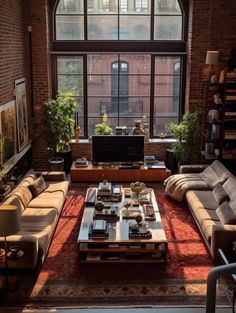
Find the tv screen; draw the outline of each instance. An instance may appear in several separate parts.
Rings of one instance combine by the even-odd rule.
[[[101,162],[133,162],[142,161],[143,163],[144,157],[144,136],[129,136],[123,135],[125,136],[112,135],[110,136],[102,135],[100,136],[92,136],[92,160],[94,163]]]

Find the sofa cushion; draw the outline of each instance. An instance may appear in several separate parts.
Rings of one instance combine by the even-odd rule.
[[[39,194],[45,190],[47,186],[45,181],[42,175],[40,176],[32,183],[28,185],[28,187],[34,198],[38,196]]]
[[[218,203],[215,199],[213,195],[212,191],[196,190],[191,190],[186,192],[186,199],[188,204],[191,208],[193,207],[200,208],[204,208],[208,210],[214,210],[214,212],[219,205]]]
[[[56,223],[57,219],[57,213],[55,209],[33,209],[27,208],[23,213],[21,217],[21,229],[18,235],[23,234],[27,235],[26,234],[34,236],[38,238],[38,242],[39,250],[43,251],[44,253],[47,249],[48,244],[49,246],[51,236],[52,236]]]
[[[34,170],[32,169],[30,169],[23,178],[19,185],[20,186],[27,186],[32,183],[33,183],[34,180],[37,179],[37,176]]]
[[[212,192],[215,199],[218,203],[218,204],[222,204],[225,201],[229,201],[229,196],[226,192],[224,188],[221,184],[217,184],[214,188]]]
[[[229,177],[227,172],[225,172],[219,173],[219,177],[216,172],[210,164],[201,174],[201,175],[203,179],[208,185],[209,187],[213,189],[218,183],[223,184],[227,179]]]
[[[28,207],[33,208],[52,208],[56,209],[59,214],[64,204],[64,203],[68,188],[68,181],[64,181],[62,182],[50,183],[44,191],[35,198],[31,200],[29,204],[28,203]]]
[[[24,204],[23,204],[18,196],[13,194],[10,194],[4,201],[2,204],[11,204],[16,206],[20,215],[24,212],[25,208]]]
[[[232,177],[229,177],[223,185],[223,187],[229,196],[230,199],[236,199],[236,179]]]
[[[236,216],[232,209],[227,201],[225,201],[217,208],[216,212],[219,217],[220,220],[222,224],[236,224]]]

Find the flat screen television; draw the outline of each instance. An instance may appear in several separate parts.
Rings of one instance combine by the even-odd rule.
[[[92,159],[93,163],[104,162],[143,162],[144,158],[144,136],[135,136],[117,135],[113,135],[109,136],[103,135],[99,136],[95,135],[96,136],[92,136]]]

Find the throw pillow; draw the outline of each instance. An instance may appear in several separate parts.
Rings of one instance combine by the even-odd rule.
[[[30,191],[31,192],[33,197],[34,197],[38,196],[41,192],[45,190],[47,186],[46,187],[46,183],[42,175],[38,177],[32,184],[28,185],[28,187]]]
[[[213,195],[218,204],[222,204],[225,201],[229,201],[229,196],[226,192],[222,185],[219,182],[214,188],[212,192],[213,192]]]
[[[227,201],[224,201],[216,210],[216,212],[222,224],[236,224],[236,216],[232,209]]]

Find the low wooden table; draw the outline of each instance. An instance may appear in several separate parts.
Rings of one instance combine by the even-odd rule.
[[[90,161],[87,167],[76,167],[74,162],[73,162],[70,173],[72,182],[97,182],[102,181],[105,177],[108,181],[117,182],[144,181],[147,182],[157,182],[157,181],[161,182],[171,175],[171,171],[166,168],[164,163],[160,163],[159,167],[152,169],[148,169],[146,165],[141,165],[139,169],[120,169],[118,165],[103,167],[105,166],[94,166]]]
[[[94,206],[85,206],[79,234],[77,241],[78,245],[78,253],[79,261],[85,263],[123,263],[165,262],[167,257],[167,239],[163,227],[159,210],[153,189],[149,188],[150,200],[154,210],[155,221],[145,221],[144,216],[143,206],[139,205],[137,209],[142,211],[143,221],[147,224],[152,235],[152,238],[129,238],[129,224],[136,224],[135,219],[123,219],[122,214],[124,207],[123,202],[130,199],[124,197],[124,193],[122,189],[122,201],[115,203],[106,203],[106,205],[112,205],[118,208],[119,219],[116,222],[108,223],[108,237],[103,239],[91,238],[89,236],[90,229],[94,216]]]

